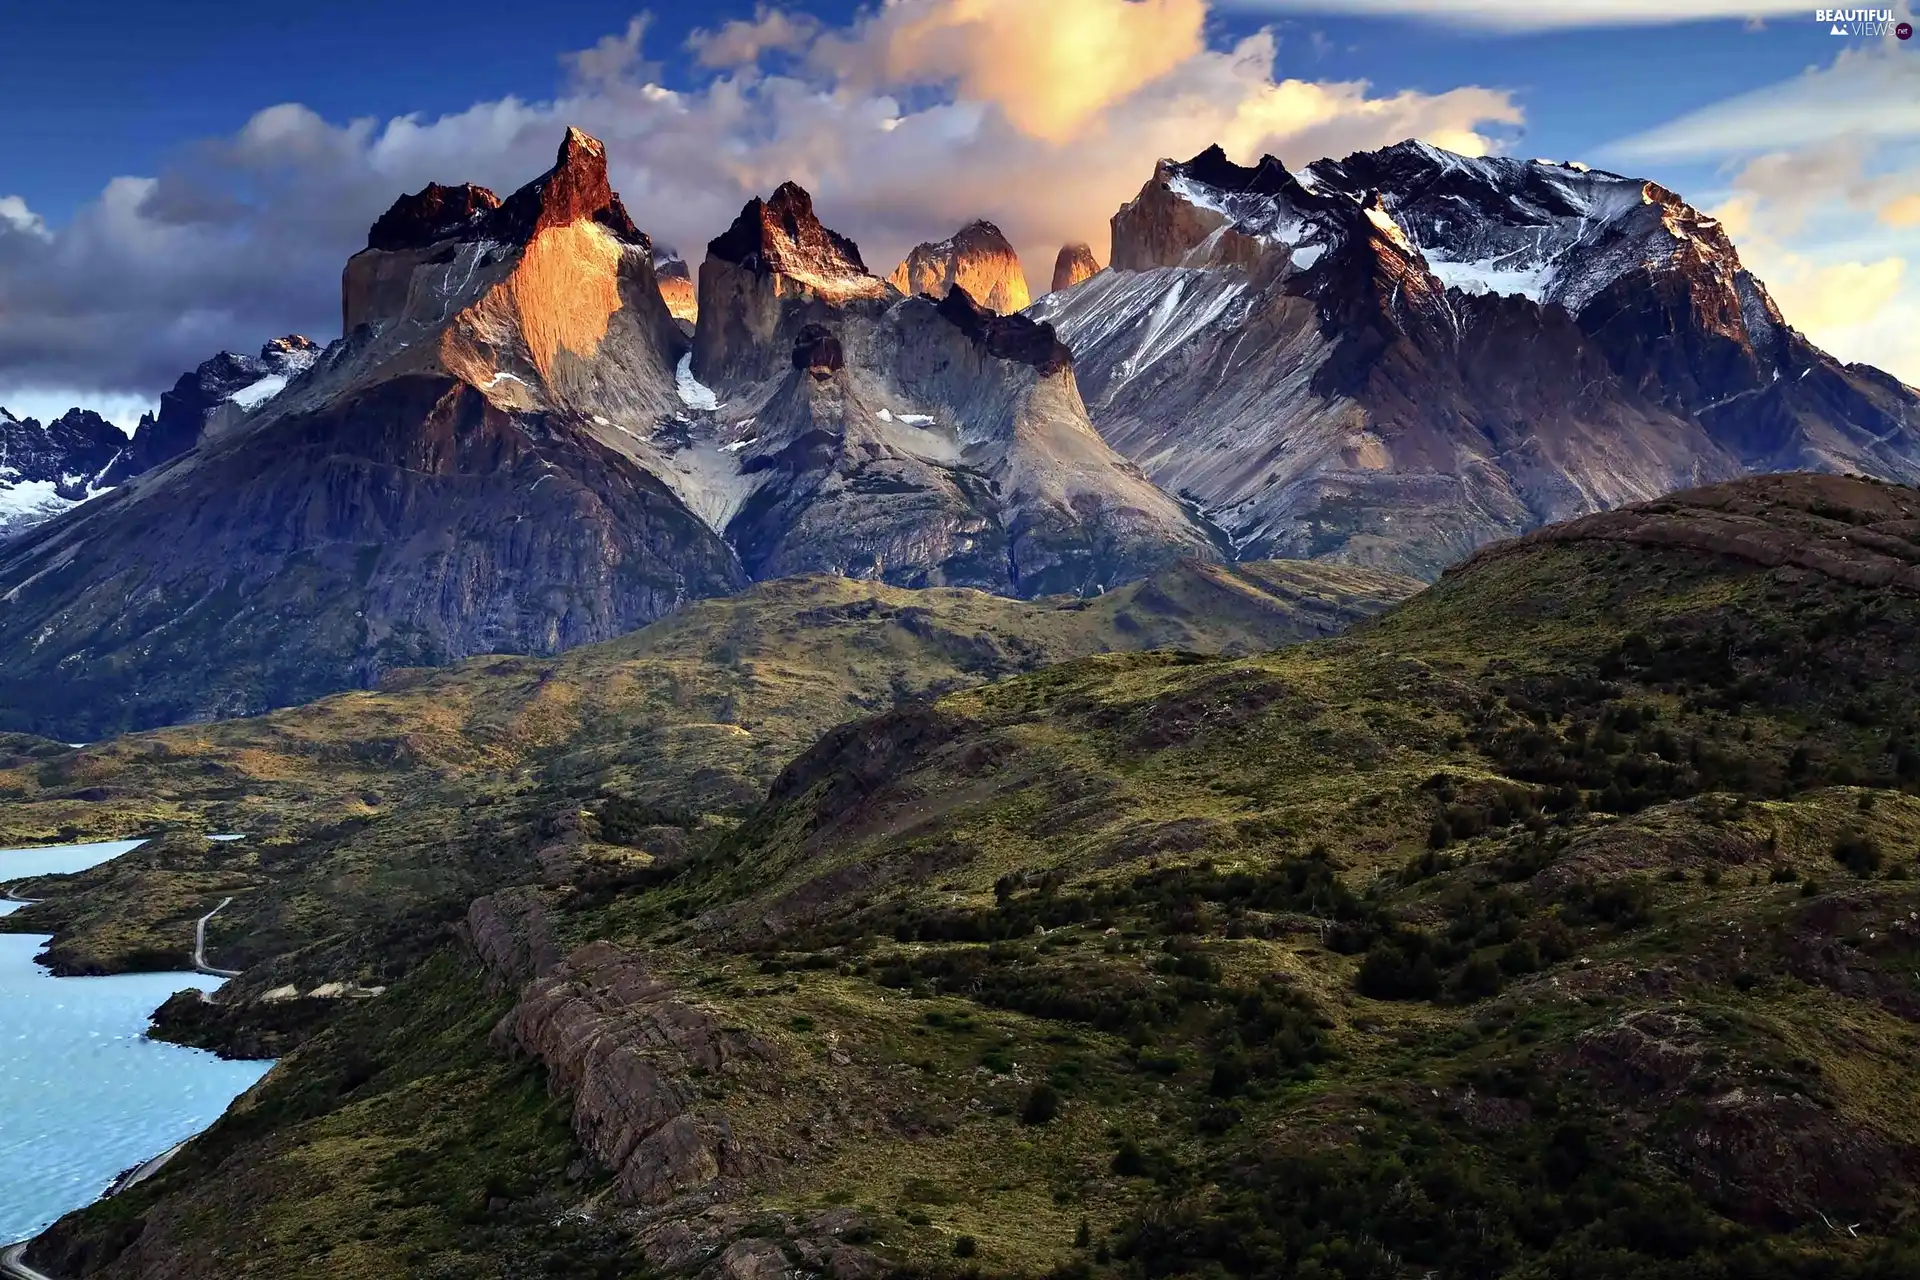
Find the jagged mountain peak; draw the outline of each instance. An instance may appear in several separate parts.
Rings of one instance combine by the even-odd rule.
[[[596,221],[627,243],[648,246],[647,237],[635,226],[609,181],[604,145],[578,128],[569,127],[558,149],[554,166],[503,200],[487,188],[470,183],[447,186],[433,181],[420,191],[399,197],[370,229],[367,248],[390,252],[423,248],[451,240],[474,241],[483,239],[524,245],[545,228],[586,220]]]
[[[768,199],[755,198],[747,202],[727,231],[708,243],[709,257],[761,274],[783,276],[830,299],[886,296],[887,283],[869,274],[856,242],[826,227],[816,215],[810,193],[792,180],[780,184]]]
[[[622,241],[651,250],[650,240],[636,227],[617,194],[611,188],[604,144],[571,125],[561,141],[553,168],[509,197],[489,219],[489,229],[495,238],[524,244],[544,229],[592,219],[612,232]]]
[[[918,244],[888,278],[891,284],[906,295],[925,293],[939,299],[956,286],[965,288],[974,301],[998,313],[1018,312],[1030,304],[1031,296],[1016,250],[995,223],[975,219],[946,240]]]
[[[478,234],[486,216],[500,208],[500,198],[487,188],[469,183],[449,187],[433,181],[419,192],[401,196],[371,225],[366,247],[390,252],[427,246],[452,238],[467,238]]]

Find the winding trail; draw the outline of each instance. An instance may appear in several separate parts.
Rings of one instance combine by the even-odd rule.
[[[0,1249],[0,1275],[12,1280],[52,1280],[52,1278],[27,1266],[23,1260],[29,1242],[20,1242]]]
[[[0,898],[22,904],[31,905],[44,900],[29,898],[18,895],[14,892],[11,885],[0,884]]]
[[[233,901],[233,897],[227,897],[216,907],[196,922],[195,930],[194,967],[197,973],[231,979],[239,976],[239,972],[220,969],[211,966],[206,960],[205,947],[205,933],[208,922]]]

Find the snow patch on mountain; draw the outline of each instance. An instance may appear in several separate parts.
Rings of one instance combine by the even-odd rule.
[[[242,388],[231,395],[231,401],[248,410],[252,410],[280,393],[286,386],[289,380],[285,377],[277,374],[267,376]]]
[[[676,381],[678,394],[682,402],[690,408],[705,411],[713,411],[721,407],[714,391],[698,380],[692,370],[693,353],[689,352],[682,356],[676,369]]]

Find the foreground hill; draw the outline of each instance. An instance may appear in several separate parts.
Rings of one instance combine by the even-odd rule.
[[[212,1267],[352,1275],[905,1274],[1579,1277],[1897,1277],[1920,1266],[1911,1205],[1920,1186],[1920,1003],[1916,1003],[1920,752],[1920,492],[1865,481],[1783,476],[1700,490],[1501,545],[1350,636],[1242,658],[1162,652],[1097,656],[891,708],[825,733],[777,775],[741,825],[697,828],[614,794],[561,799],[583,845],[631,866],[624,881],[564,858],[473,904],[467,935],[309,1041],[159,1177],[55,1227],[29,1256],[61,1276],[188,1276]]]

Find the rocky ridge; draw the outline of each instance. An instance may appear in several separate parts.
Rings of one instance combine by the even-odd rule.
[[[0,539],[19,533],[109,487],[107,476],[128,445],[125,433],[95,413],[77,408],[45,424],[34,418],[19,419],[0,406]]]

